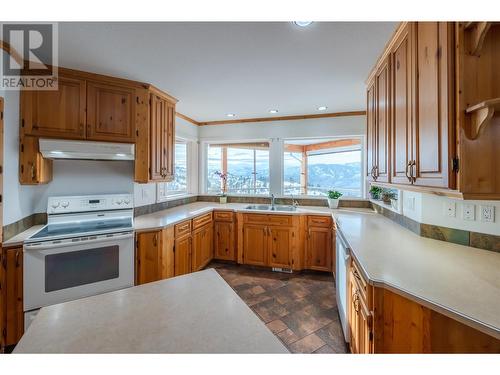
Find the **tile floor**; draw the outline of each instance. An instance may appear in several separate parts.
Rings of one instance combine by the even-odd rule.
[[[347,349],[344,339],[335,299],[335,287],[332,275],[318,273],[290,274],[274,272],[230,264],[213,262],[209,267],[216,269],[219,273],[256,314],[265,322],[267,326],[285,345],[293,353],[346,353]]]

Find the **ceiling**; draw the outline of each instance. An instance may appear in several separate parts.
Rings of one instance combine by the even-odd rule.
[[[225,120],[227,112],[237,114],[233,119],[319,113],[317,106],[328,106],[327,112],[338,112],[365,109],[365,79],[398,23],[390,22],[315,22],[303,29],[290,22],[260,22],[242,23],[204,22],[178,23],[59,23],[59,62],[61,66],[121,77],[151,83],[180,100],[176,110],[198,121]],[[277,114],[269,114],[270,109],[279,109]]]

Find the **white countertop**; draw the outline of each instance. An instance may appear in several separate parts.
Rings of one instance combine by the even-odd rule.
[[[374,286],[382,286],[404,295],[418,302],[500,339],[500,253],[475,248],[422,237],[408,230],[379,214],[366,210],[357,210],[341,209],[334,212],[338,227],[351,247],[351,251],[368,279]]]
[[[135,218],[134,227],[136,231],[140,231],[158,229],[175,224],[184,220],[190,219],[208,212],[216,210],[224,211],[247,212],[252,212],[268,214],[293,215],[331,215],[334,211],[328,207],[312,206],[299,206],[296,211],[271,211],[253,210],[245,209],[250,203],[234,203],[222,204],[210,202],[196,202],[190,204],[179,206],[149,214],[139,216]]]
[[[13,353],[289,353],[279,340],[237,295],[214,269],[203,271],[152,283],[42,308],[16,347]]]

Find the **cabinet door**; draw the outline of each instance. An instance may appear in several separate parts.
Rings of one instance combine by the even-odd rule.
[[[243,263],[245,264],[265,266],[268,264],[267,248],[268,234],[268,230],[267,226],[257,225],[250,225],[246,224],[243,229]]]
[[[58,80],[58,90],[50,91],[21,91],[21,126],[25,134],[37,136],[57,138],[85,139],[85,131],[86,115],[85,111],[86,103],[86,81],[78,79],[60,76]]]
[[[166,121],[164,125],[163,130],[166,140],[166,144],[165,148],[163,152],[164,154],[163,161],[167,180],[173,179],[175,171],[174,167],[175,161],[174,153],[175,145],[175,105],[169,102],[166,103],[167,110],[167,114]]]
[[[4,251],[0,243],[0,354],[4,352],[5,342],[5,338],[3,333],[6,328],[6,313],[5,309],[6,305],[6,281],[4,263]]]
[[[269,265],[273,267],[291,268],[291,254],[293,246],[293,229],[289,228],[269,227],[268,246]]]
[[[174,129],[175,107],[169,102],[157,95],[151,94],[151,98],[150,135],[151,133],[150,146],[151,169],[150,176],[151,180],[156,181],[169,181],[173,179],[174,169]]]
[[[355,277],[351,274],[349,278],[349,307],[348,312],[349,316],[348,320],[350,332],[350,345],[351,353],[356,354],[360,353],[359,344],[359,321],[358,314],[359,294],[356,286],[352,278]]]
[[[33,185],[49,183],[52,179],[53,173],[53,160],[43,158],[39,150],[38,137],[25,135],[20,138],[19,151],[19,180],[22,185]]]
[[[416,80],[416,103],[414,135],[413,144],[415,165],[413,169],[413,174],[416,179],[414,183],[420,185],[442,187],[449,187],[450,178],[449,174],[449,148],[448,144],[452,123],[452,114],[450,109],[452,92],[451,87],[453,70],[449,67],[452,51],[452,36],[447,23],[443,22],[419,22],[414,24],[415,32]]]
[[[91,82],[87,82],[87,128],[86,133],[87,139],[99,141],[129,142],[131,143],[135,141],[135,92],[134,88],[115,86],[105,83]]]
[[[23,292],[23,248],[5,249],[6,259],[6,337],[5,339],[6,345],[10,345],[17,344],[24,332]]]
[[[375,98],[375,80],[371,80],[373,81],[368,85],[367,94],[367,150],[366,155],[367,165],[366,163],[367,179],[370,181],[374,181],[374,170],[376,163],[377,144],[376,143],[376,121]]]
[[[201,228],[193,232],[192,237],[192,264],[191,269],[193,272],[198,271],[203,267],[204,240],[205,232],[204,228]]]
[[[381,182],[389,182],[389,133],[390,115],[389,111],[390,107],[389,102],[390,98],[389,91],[390,86],[389,79],[389,60],[387,59],[380,68],[375,78],[376,82],[376,134],[376,168],[375,172],[376,176],[376,181]]]
[[[205,226],[204,233],[203,241],[202,262],[202,267],[205,267],[213,258],[213,230],[214,228],[212,223],[210,224]]]
[[[161,231],[153,231],[155,232],[138,233],[137,236],[136,271],[136,285],[142,284],[159,280],[161,279],[160,274],[160,260],[161,238]]]
[[[214,231],[215,235],[214,242],[215,252],[214,250],[214,255],[216,259],[229,260],[235,260],[234,228],[234,224],[231,222],[215,222],[215,227]]]
[[[360,354],[369,354],[373,352],[372,348],[371,329],[371,320],[372,318],[370,313],[363,298],[360,295],[358,306],[358,310],[357,314],[358,322],[357,326],[358,328],[358,349]]]
[[[392,93],[391,97],[392,109],[392,153],[391,182],[402,184],[411,184],[412,180],[409,176],[409,163],[412,157],[412,98],[411,91],[412,85],[411,50],[412,52],[411,44],[410,27],[408,24],[405,29],[396,42],[391,52],[392,80]]]
[[[175,276],[186,274],[191,272],[191,264],[192,239],[191,235],[190,235],[175,240],[175,264],[174,268]]]
[[[332,232],[330,228],[313,227],[309,227],[307,239],[307,269],[332,272]]]

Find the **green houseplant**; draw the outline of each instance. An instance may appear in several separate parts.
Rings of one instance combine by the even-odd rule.
[[[383,190],[382,194],[381,192],[381,197],[384,203],[391,204],[392,206],[392,202],[391,201],[396,199],[397,197],[396,193],[394,191],[388,190]]]
[[[377,186],[371,186],[370,190],[369,191],[370,197],[375,200],[380,200],[381,198],[381,194],[383,189]]]
[[[339,200],[339,199],[343,194],[340,192],[335,190],[331,190],[329,191],[328,192],[328,203],[329,207],[333,209],[338,208]]]

